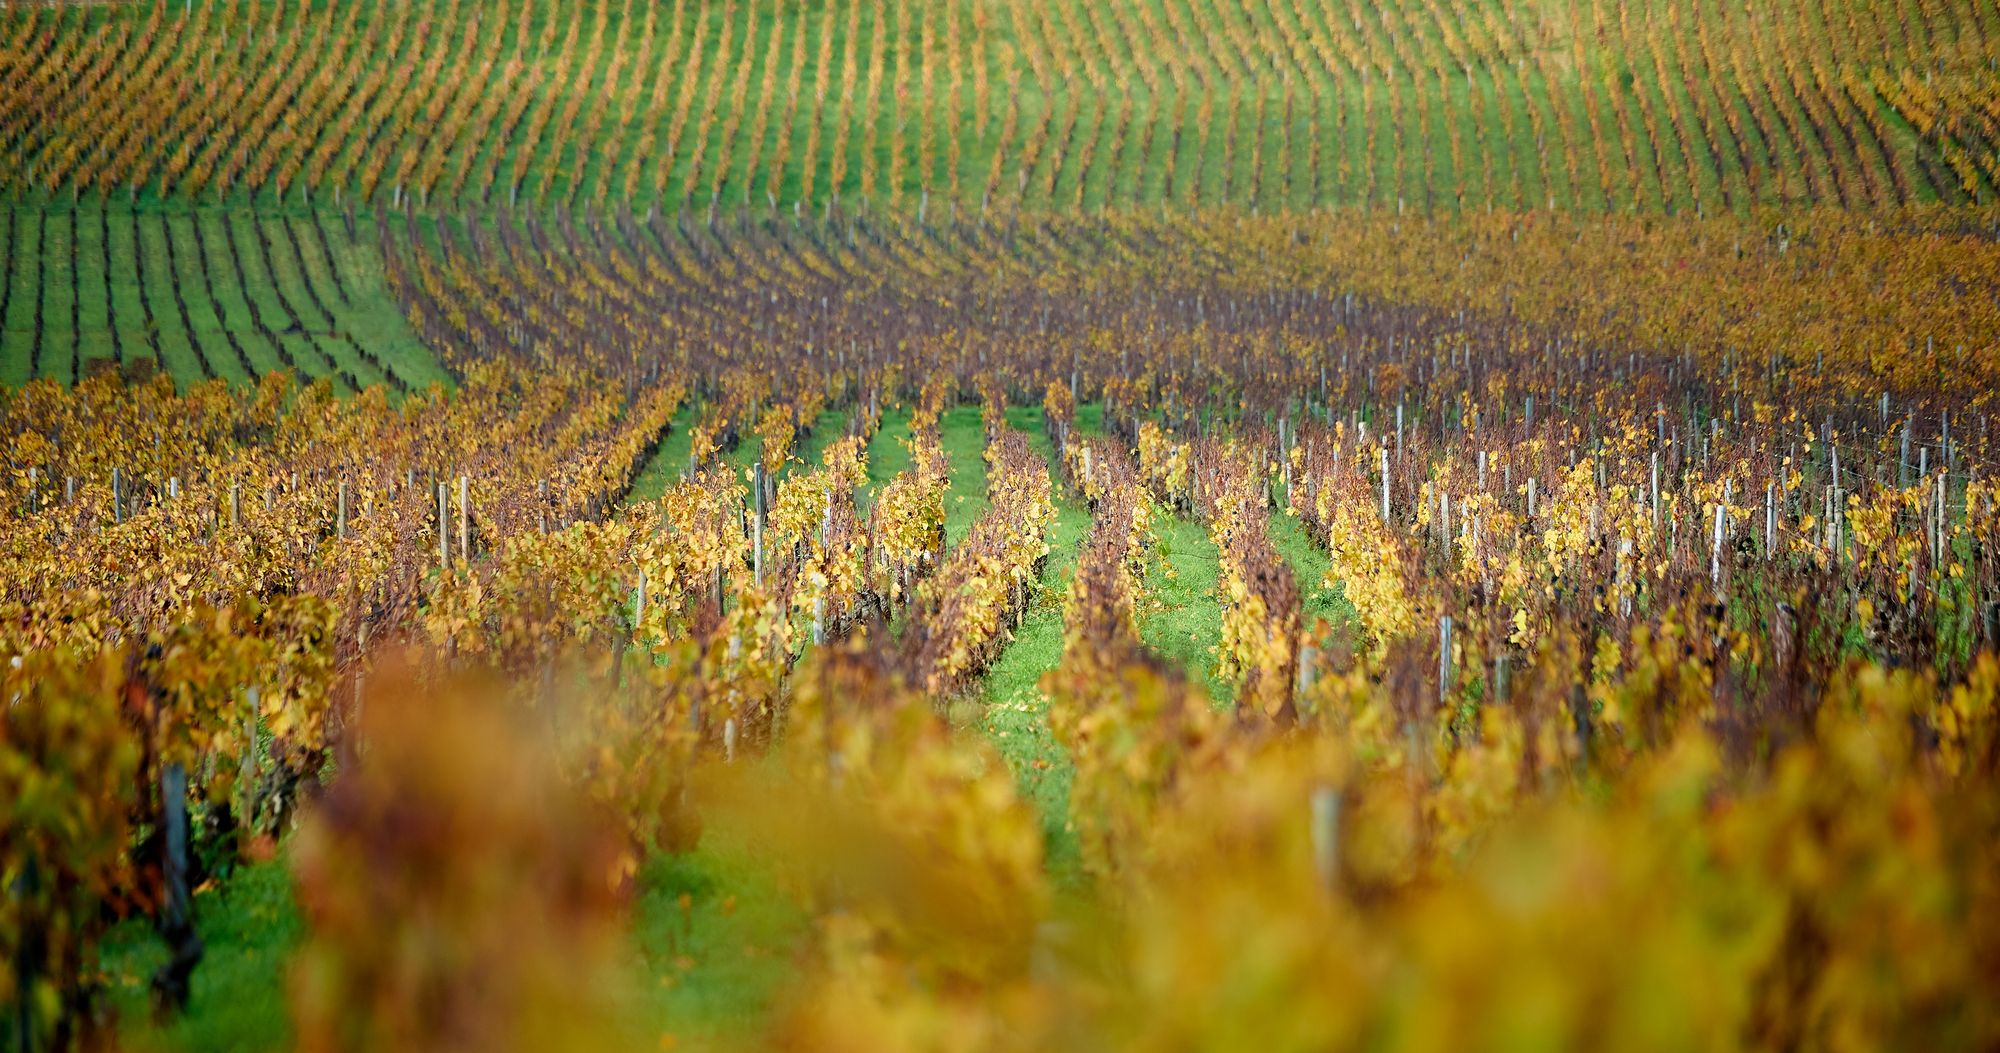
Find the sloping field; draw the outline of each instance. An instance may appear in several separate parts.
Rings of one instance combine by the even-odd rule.
[[[308,380],[325,377],[346,391],[384,383],[397,390],[420,388],[444,378],[430,352],[419,344],[385,285],[372,225],[350,235],[342,217],[307,210],[289,213],[248,208],[136,210],[117,204],[73,206],[14,205],[0,215],[0,244],[7,245],[4,293],[0,293],[0,381],[15,386],[35,376],[71,382],[104,368],[165,373],[184,386],[214,377],[240,384],[270,370],[287,369]]]
[[[1992,200],[2000,168],[1994,61],[2000,54],[2000,14],[1992,5],[1900,0],[1663,3],[1292,0],[950,0],[590,2],[424,0],[408,3],[232,0],[205,4],[21,5],[0,16],[1,188],[25,195],[389,205],[435,208],[747,208],[1050,209],[1234,204],[1266,210],[1361,204],[1426,210],[1501,207],[1715,211],[1806,201],[1855,207]]]

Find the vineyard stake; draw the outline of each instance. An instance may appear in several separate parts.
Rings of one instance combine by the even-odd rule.
[[[1936,492],[1933,513],[1933,546],[1934,560],[1939,568],[1944,567],[1944,535],[1943,528],[1946,498],[1946,472],[1942,471],[1937,475]]]
[[[1650,485],[1651,511],[1653,524],[1656,530],[1660,519],[1659,466],[1659,454],[1656,449],[1651,455],[1651,481]]]
[[[1385,446],[1380,452],[1381,486],[1381,510],[1383,522],[1387,524],[1390,519],[1390,485],[1388,467],[1388,452]]]
[[[1450,525],[1450,504],[1448,492],[1441,490],[1439,494],[1439,508],[1440,512],[1439,529],[1441,549],[1448,567],[1450,559],[1453,540]]]
[[[1725,506],[1719,502],[1715,505],[1711,562],[1711,572],[1713,583],[1719,590],[1721,583],[1722,566],[1721,558],[1723,539]]]
[[[1767,562],[1774,558],[1776,547],[1775,537],[1776,531],[1776,508],[1774,500],[1774,484],[1767,483],[1765,498],[1765,557]]]
[[[1440,675],[1439,698],[1441,705],[1449,705],[1453,666],[1452,659],[1452,620],[1450,616],[1441,616],[1439,620],[1439,633],[1440,647],[1439,670]]]
[[[1630,617],[1632,604],[1630,592],[1631,584],[1630,558],[1633,551],[1633,544],[1630,538],[1621,539],[1617,553],[1615,573],[1615,580],[1619,598],[1620,617]]]
[[[186,770],[180,762],[171,762],[162,770],[160,790],[163,808],[164,860],[167,901],[157,924],[171,951],[168,961],[152,976],[153,989],[176,1009],[185,1009],[188,978],[202,957],[202,944],[196,933],[191,915],[189,820],[187,809],[188,784]]]

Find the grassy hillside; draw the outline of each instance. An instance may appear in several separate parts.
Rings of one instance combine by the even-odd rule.
[[[444,378],[430,353],[420,344],[385,286],[372,228],[348,233],[343,219],[310,211],[283,212],[242,207],[158,210],[89,204],[15,205],[0,210],[0,238],[6,266],[0,301],[0,384],[17,385],[37,375],[67,382],[109,366],[166,371],[184,385],[215,376],[237,383],[271,369],[290,368],[309,378],[329,376],[344,389],[386,382],[396,389],[419,388]]]
[[[0,186],[18,197],[403,202],[431,208],[520,207],[537,211],[626,201],[718,209],[850,206],[1070,209],[1126,204],[1239,204],[1267,210],[1356,203],[1429,210],[1494,207],[1740,211],[1754,204],[1812,202],[1853,207],[1992,198],[2000,170],[1993,67],[2000,50],[2000,7],[1905,0],[1781,3],[1408,0],[1009,0],[781,2],[777,0],[421,0],[411,3],[235,0],[197,4],[26,6],[0,12]]]

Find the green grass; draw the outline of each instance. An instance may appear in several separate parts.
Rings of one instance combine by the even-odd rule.
[[[95,361],[153,359],[183,387],[217,374],[236,384],[252,379],[238,364],[230,340],[243,348],[253,374],[281,367],[280,346],[310,377],[324,375],[336,364],[372,384],[388,376],[413,389],[450,381],[447,373],[415,334],[384,282],[380,252],[366,240],[347,238],[340,219],[229,207],[73,205],[67,201],[14,205],[15,245],[8,261],[12,293],[0,340],[0,384],[17,385],[30,379],[30,364],[39,358],[39,375],[68,383]],[[44,315],[38,350],[34,319],[38,300]],[[260,228],[270,240],[268,264],[256,237]],[[279,343],[254,325],[251,304]],[[326,233],[325,248],[310,227],[316,222]],[[175,301],[176,289],[186,304],[186,319]]]
[[[1048,700],[1039,687],[1041,677],[1059,664],[1064,643],[1063,600],[1077,551],[1089,533],[1091,518],[1084,506],[1058,492],[1057,516],[1047,535],[1051,551],[1042,571],[1041,584],[1013,637],[989,670],[984,683],[985,709],[980,723],[1014,771],[1022,797],[1035,807],[1043,822],[1046,858],[1051,871],[1064,883],[1080,880],[1081,871],[1077,843],[1068,821],[1068,797],[1073,768],[1067,755],[1054,739],[1047,722]],[[1038,407],[1009,407],[1008,424],[1029,434],[1032,445],[1054,466],[1054,451],[1041,428],[1041,413]]]
[[[31,378],[31,357],[36,336],[35,317],[40,295],[41,278],[37,247],[41,239],[41,228],[46,218],[38,209],[13,208],[13,246],[7,261],[8,280],[10,284],[7,317],[0,321],[0,383],[15,387]]]
[[[1218,702],[1233,698],[1233,687],[1216,676],[1221,627],[1218,585],[1219,555],[1203,524],[1160,507],[1152,522],[1159,553],[1147,580],[1147,596],[1139,615],[1141,641],[1162,658],[1181,667],[1193,681],[1204,684]]]
[[[332,366],[315,342],[303,331],[292,305],[279,287],[277,277],[266,268],[254,230],[243,213],[232,212],[214,215],[210,238],[221,238],[223,259],[236,268],[240,291],[254,323],[261,322],[266,338],[275,342],[284,356],[308,378],[324,377],[332,372]]]
[[[989,506],[984,455],[985,439],[980,409],[976,406],[958,406],[946,411],[939,421],[940,441],[949,462],[949,481],[945,501],[945,530],[947,551],[963,540],[972,525]]]
[[[45,247],[41,258],[43,327],[37,346],[40,373],[66,383],[75,379],[72,359],[76,349],[76,319],[73,311],[74,303],[72,243],[75,228],[74,213],[65,216],[44,217]]]
[[[1323,620],[1330,626],[1346,624],[1356,613],[1337,584],[1329,586],[1324,583],[1330,568],[1330,560],[1324,549],[1315,544],[1300,521],[1290,513],[1280,510],[1272,512],[1269,519],[1269,532],[1274,547],[1293,572],[1300,593],[1302,626],[1310,630],[1317,620]]]
[[[286,868],[280,861],[249,865],[194,896],[195,923],[206,948],[204,958],[193,974],[188,1011],[163,1024],[152,1019],[149,977],[166,960],[166,950],[147,919],[131,919],[117,926],[104,943],[102,960],[109,1002],[119,1017],[121,1038],[130,1046],[205,1051],[280,1049],[290,1045],[285,986],[286,965],[304,930]]]
[[[631,1025],[652,1033],[703,1043],[746,1039],[767,1016],[794,969],[796,950],[810,932],[806,911],[779,885],[770,862],[725,831],[711,831],[690,853],[650,856],[641,867],[630,911],[621,1000]],[[163,1022],[151,1010],[149,979],[167,956],[148,919],[133,918],[114,927],[101,948],[107,1003],[116,1016],[120,1040],[133,1048],[214,1051],[284,1050],[292,1043],[286,977],[290,957],[305,935],[288,869],[281,860],[247,866],[195,896],[196,923],[206,954],[194,973],[188,1011]]]
[[[791,461],[779,474],[781,479],[794,470],[809,470],[823,467],[823,452],[833,443],[845,435],[851,413],[840,409],[825,409],[820,412],[811,428],[795,445]]]
[[[73,213],[78,288],[76,292],[78,310],[76,367],[79,376],[87,374],[95,361],[117,362],[119,357],[110,322],[110,303],[103,281],[108,255],[98,214]],[[133,337],[138,340],[138,327],[134,326]]]
[[[226,323],[220,297],[211,297],[201,277],[204,269],[199,243],[193,237],[193,219],[184,216],[163,218],[161,225],[163,238],[172,240],[177,275],[196,341],[207,351],[206,358],[212,373],[247,382],[250,375],[271,369],[273,360],[264,353],[264,343],[246,325],[239,329]],[[246,362],[238,362],[231,341],[242,347]]]
[[[682,855],[653,855],[641,869],[639,894],[632,909],[629,963],[632,1018],[653,1033],[693,1048],[740,1044],[754,1037],[796,973],[796,957],[811,932],[810,915],[779,883],[770,862],[727,832],[710,829],[695,850]]]
[[[856,498],[864,518],[872,507],[875,493],[898,474],[909,469],[912,462],[905,444],[910,436],[910,409],[905,406],[883,407],[879,427],[871,437],[867,449],[867,479]]]
[[[698,409],[694,399],[690,396],[682,404],[673,418],[666,434],[652,457],[634,479],[625,499],[627,503],[639,503],[658,499],[670,486],[679,481],[687,468],[691,442],[690,430],[698,417]]]

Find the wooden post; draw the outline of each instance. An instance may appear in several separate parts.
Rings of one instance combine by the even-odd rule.
[[[1711,559],[1711,572],[1713,584],[1719,589],[1721,584],[1722,568],[1722,553],[1725,507],[1719,501],[1714,507],[1713,537]]]
[[[1901,433],[1900,450],[1898,469],[1898,489],[1906,489],[1909,484],[1908,476],[1912,438],[1912,430],[1913,416],[1907,416]]]
[[[1440,490],[1439,497],[1439,510],[1440,514],[1439,527],[1441,549],[1448,566],[1450,560],[1453,541],[1450,524],[1450,504],[1448,492]]]
[[[1937,478],[1933,514],[1933,559],[1936,567],[1943,568],[1946,564],[1943,527],[1947,494],[1946,485],[1946,472],[1941,470]]]
[[[1450,616],[1441,616],[1439,622],[1440,656],[1440,704],[1449,705],[1453,667],[1452,656],[1452,620]]]
[[[152,988],[160,1002],[176,1010],[185,1009],[189,995],[188,980],[203,955],[203,945],[196,933],[192,916],[191,889],[190,827],[187,808],[188,780],[184,766],[177,761],[164,766],[160,778],[164,851],[163,867],[167,896],[156,925],[169,947],[169,959],[152,975]]]
[[[1651,512],[1653,524],[1657,530],[1660,518],[1659,463],[1659,454],[1656,449],[1651,455],[1651,471],[1650,494]]]
[[[1621,617],[1629,617],[1631,612],[1630,581],[1630,559],[1633,549],[1633,542],[1629,538],[1621,539],[1617,552],[1615,579],[1619,595],[1619,609]]]
[[[469,539],[470,535],[469,522],[470,514],[468,480],[464,474],[458,478],[458,495],[460,516],[459,523],[459,556],[461,560],[470,560]]]
[[[346,480],[342,480],[338,487],[336,526],[336,535],[338,539],[345,540],[346,532],[347,508],[347,496],[348,492]]]
[[[1388,457],[1388,452],[1385,446],[1380,452],[1381,488],[1381,512],[1383,521],[1386,525],[1390,520],[1390,487]]]
[[[1765,498],[1765,557],[1767,562],[1774,558],[1776,549],[1775,539],[1776,527],[1776,507],[1774,497],[1774,484],[1767,483]]]

